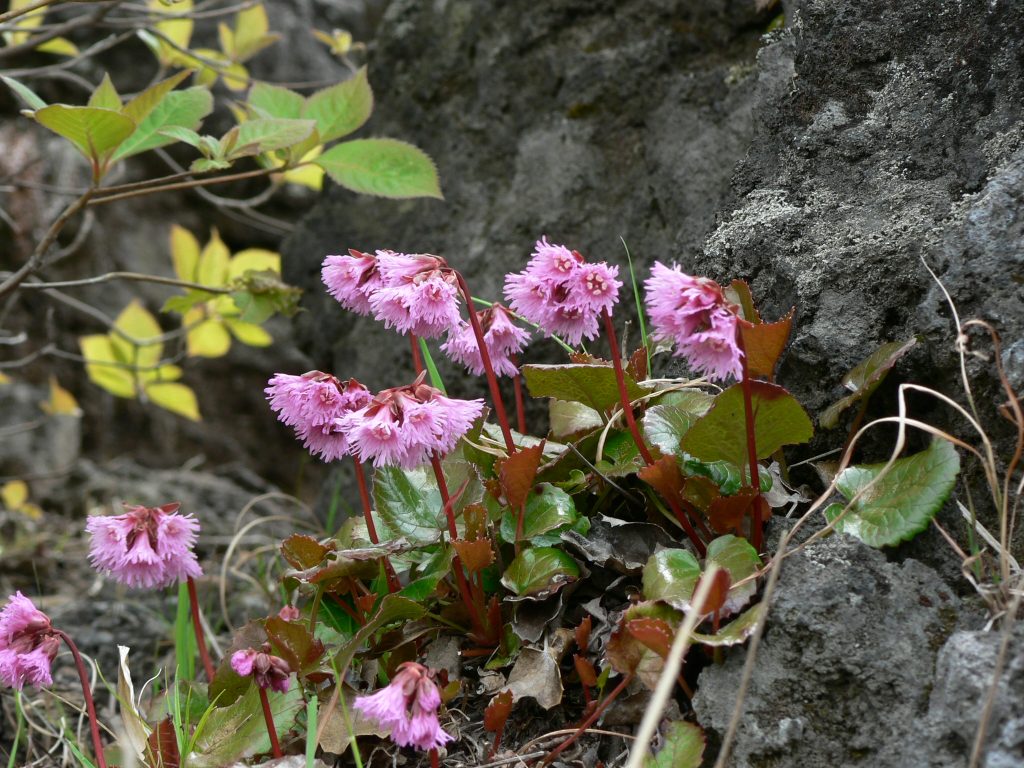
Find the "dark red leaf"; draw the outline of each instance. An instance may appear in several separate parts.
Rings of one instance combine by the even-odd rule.
[[[580,652],[585,654],[588,650],[589,645],[589,641],[592,625],[592,621],[591,616],[587,615],[580,623],[575,630],[575,638],[577,646]]]
[[[490,541],[485,538],[473,540],[453,540],[452,544],[458,555],[463,565],[469,573],[478,573],[494,562],[494,552]]]
[[[180,757],[174,725],[169,716],[159,722],[148,737],[148,752],[147,756],[150,768],[180,768]]]
[[[316,667],[317,663],[324,652],[324,647],[321,641],[313,637],[305,623],[287,622],[276,616],[267,620],[265,624],[266,633],[275,655],[283,658],[296,673],[302,675]]]
[[[320,564],[332,548],[325,546],[312,537],[304,534],[294,534],[282,542],[281,547],[282,557],[294,568],[301,570],[307,570]]]
[[[595,668],[590,661],[578,654],[574,654],[573,659],[575,668],[582,684],[589,687],[597,686],[598,678]]]
[[[626,630],[637,640],[663,658],[667,657],[673,641],[674,635],[672,627],[663,619],[653,618],[640,618],[631,620],[626,625]]]
[[[715,573],[710,590],[703,604],[693,606],[701,616],[714,613],[722,608],[726,601],[731,584],[731,579],[728,572],[724,569],[717,569]],[[702,576],[694,586],[694,595],[699,591],[701,583],[707,576]]]
[[[718,533],[740,532],[741,525],[744,518],[749,512],[753,501],[757,495],[754,491],[744,490],[732,496],[719,496],[713,499],[708,508],[708,515],[712,528]]]
[[[499,481],[506,500],[510,508],[517,509],[524,503],[528,494],[533,487],[539,465],[542,457],[543,443],[527,448],[523,448],[507,458],[498,462]]]
[[[484,712],[484,726],[486,730],[492,733],[499,733],[503,730],[512,710],[513,704],[513,696],[511,690],[507,690],[494,696]]]
[[[645,467],[636,473],[639,478],[653,487],[665,498],[673,500],[678,499],[682,492],[685,481],[680,471],[676,457],[669,455],[661,457],[652,464]]]

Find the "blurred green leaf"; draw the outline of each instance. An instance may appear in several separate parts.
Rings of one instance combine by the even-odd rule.
[[[124,142],[136,129],[136,124],[128,117],[114,110],[92,107],[55,104],[37,110],[33,117],[43,126],[71,141],[86,158],[99,165],[103,164],[111,152]]]
[[[231,149],[225,152],[226,156],[233,158],[255,155],[289,147],[302,141],[311,135],[315,127],[314,121],[277,118],[262,118],[244,121],[238,127],[237,141]]]
[[[314,119],[322,142],[328,142],[351,134],[363,125],[369,118],[373,110],[374,102],[372,90],[368,82],[366,67],[362,67],[350,79],[315,93],[306,100],[302,113],[303,117]]]
[[[4,76],[0,76],[0,78],[31,110],[38,110],[47,106],[46,102],[41,99],[37,94],[29,88],[21,83],[11,78]]]
[[[305,100],[301,94],[283,87],[264,82],[257,82],[252,87],[248,96],[247,103],[255,110],[260,117],[275,118],[298,119],[302,117],[303,108]]]
[[[315,164],[323,168],[335,182],[354,192],[390,198],[405,198],[428,197],[443,199],[436,168],[432,160],[421,150],[410,144],[396,140],[383,138],[354,140],[335,145],[313,160]]]
[[[183,90],[167,92],[160,101],[147,111],[137,129],[115,152],[113,159],[118,160],[173,143],[178,139],[166,131],[178,128],[194,132],[213,108],[213,99],[208,89],[197,86]],[[144,110],[145,105],[140,105],[140,112]]]

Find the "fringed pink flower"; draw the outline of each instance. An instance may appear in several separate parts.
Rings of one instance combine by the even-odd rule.
[[[445,397],[439,390],[424,384],[422,374],[413,384],[381,391],[366,407],[352,412],[338,420],[339,427],[346,432],[354,454],[363,462],[373,462],[374,466],[399,466],[410,469],[428,461],[433,454],[443,455],[452,451],[483,411],[483,400],[462,400]]]
[[[437,338],[457,327],[460,321],[458,284],[454,273],[442,258],[425,254],[406,255],[389,252],[379,252],[379,269],[383,285],[371,296],[370,302],[376,319],[403,334],[410,333],[423,338]]]
[[[264,643],[260,650],[251,648],[238,651],[232,654],[230,662],[233,670],[242,677],[252,676],[256,684],[261,688],[269,688],[282,693],[286,692],[290,686],[291,668],[283,658],[273,655],[269,643]]]
[[[588,264],[580,254],[561,245],[550,244],[543,236],[537,243],[531,259],[523,272],[506,276],[505,295],[514,311],[537,325],[547,334],[562,336],[569,344],[578,345],[583,338],[592,339],[599,334],[599,317],[605,311],[610,312],[617,301],[622,282],[617,279],[618,268],[602,262]]]
[[[26,684],[39,687],[52,685],[51,665],[59,650],[60,638],[53,630],[50,619],[19,591],[9,598],[8,604],[0,611],[0,684],[20,690]]]
[[[710,279],[687,275],[676,266],[669,268],[656,261],[645,285],[647,296],[647,307],[655,338],[671,341],[676,344],[676,355],[685,357],[695,371],[706,375],[711,379],[720,381],[732,376],[738,379],[742,374],[742,352],[737,344],[738,318],[720,286]]]
[[[88,516],[86,529],[92,536],[89,556],[94,567],[119,582],[135,588],[157,589],[172,585],[180,581],[201,576],[202,570],[192,549],[197,539],[200,523],[191,515],[176,514],[181,504],[173,503],[154,508],[125,505],[128,511],[118,516]]]
[[[521,353],[529,338],[529,333],[515,324],[507,309],[499,304],[495,304],[477,313],[493,369],[497,376],[514,376],[520,371],[512,358]],[[468,322],[462,321],[458,329],[449,334],[448,340],[440,347],[450,359],[465,366],[474,375],[483,375],[485,371],[480,350],[472,327]]]
[[[425,751],[442,747],[454,738],[441,727],[437,713],[441,703],[441,696],[429,670],[416,662],[403,662],[388,686],[371,695],[357,697],[353,705],[365,718],[376,722],[383,728],[389,729],[391,738],[397,745],[404,747],[410,746]]]
[[[334,376],[318,371],[312,371],[299,376],[278,373],[270,379],[266,392],[270,405],[282,422],[294,428],[296,435],[310,452],[328,462],[341,458],[349,453],[350,447],[346,432],[338,427],[340,417],[369,403],[373,395],[355,379],[340,381]]]
[[[377,264],[377,258],[350,248],[348,255],[328,255],[322,264],[321,277],[329,293],[345,308],[362,315],[371,315],[370,297],[382,283]]]

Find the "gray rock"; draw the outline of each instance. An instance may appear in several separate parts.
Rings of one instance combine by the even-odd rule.
[[[929,693],[935,678],[936,656],[961,619],[961,602],[932,570],[912,559],[900,564],[887,563],[884,555],[846,536],[834,536],[808,546],[785,561],[767,627],[758,656],[729,765],[738,768],[766,766],[811,768],[859,765],[907,768],[927,765],[928,736],[917,726],[929,713]],[[711,665],[702,672],[693,705],[700,723],[720,739],[731,717],[744,662],[743,652],[730,655],[723,665]]]

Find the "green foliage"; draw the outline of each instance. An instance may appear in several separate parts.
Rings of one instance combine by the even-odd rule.
[[[851,393],[831,405],[819,415],[819,423],[828,430],[837,426],[841,415],[845,410],[859,401],[866,402],[882,383],[890,371],[900,359],[916,345],[916,339],[911,339],[905,342],[891,342],[881,346],[843,377],[842,384]]]
[[[663,745],[655,756],[646,758],[644,762],[644,768],[699,768],[702,763],[703,752],[706,744],[704,734],[700,727],[692,723],[681,721],[669,723],[665,731]]]
[[[536,398],[549,397],[564,401],[581,403],[599,413],[606,413],[618,404],[619,398],[614,369],[611,365],[585,364],[563,365],[525,365],[522,369],[522,374],[531,395]],[[632,378],[627,375],[626,379],[627,391],[631,399],[642,397],[645,393]]]
[[[581,572],[575,560],[563,551],[554,547],[525,548],[512,561],[502,577],[501,583],[513,593],[520,596],[528,596],[540,599],[547,597],[578,578]]]
[[[312,161],[324,169],[333,180],[354,192],[390,198],[432,197],[442,199],[436,168],[429,156],[411,144],[392,139],[360,139],[337,144]]]

